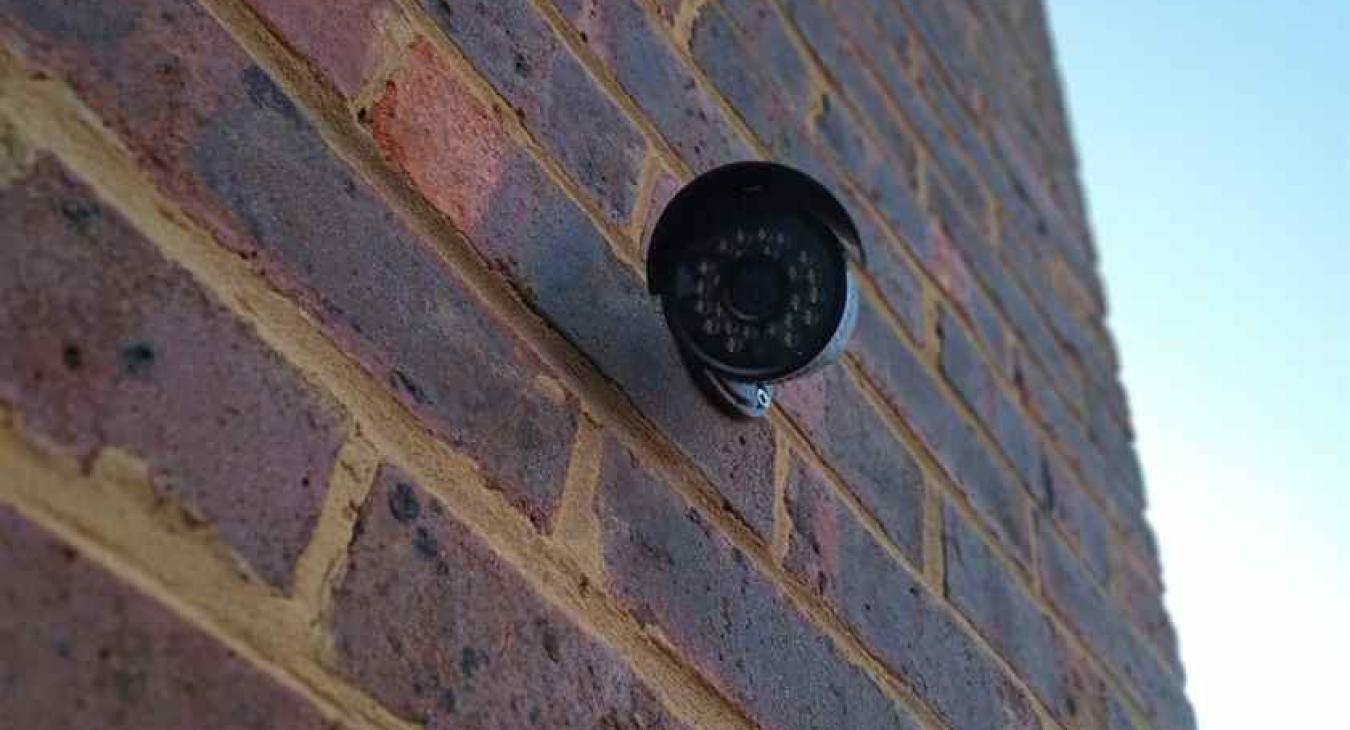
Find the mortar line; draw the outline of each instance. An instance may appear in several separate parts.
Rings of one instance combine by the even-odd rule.
[[[937,337],[935,327],[944,306],[950,309],[951,305],[940,296],[932,303],[939,311],[925,313],[935,324],[926,333],[928,340],[924,348],[912,343],[903,325],[894,320],[889,311],[881,310],[893,335],[913,351],[929,376],[939,385],[939,389],[967,422],[978,430],[990,443],[988,450],[996,454],[1003,469],[1026,488],[1024,481],[993,434],[991,426],[969,406],[949,382],[940,367],[941,338]],[[996,384],[1045,448],[1049,456],[1057,459],[1075,478],[1072,486],[1088,497],[1105,517],[1114,533],[1124,518],[1110,502],[1096,490],[1103,488],[1087,478],[1073,461],[1066,456],[1066,446],[1032,413],[1016,391],[1003,380],[996,367],[987,367]],[[1068,534],[1057,519],[1050,516],[1052,523],[1068,541],[1076,556],[1082,559],[1081,550],[1077,540]],[[992,365],[982,342],[967,330],[966,335],[975,343],[986,365]],[[873,300],[881,295],[873,293],[868,300]]]
[[[945,597],[945,533],[942,516],[943,503],[942,490],[925,472],[924,489],[924,566],[923,574],[934,592]]]
[[[551,538],[558,548],[570,554],[583,574],[597,585],[602,585],[604,580],[603,538],[599,517],[595,510],[595,501],[602,467],[603,453],[603,440],[600,426],[583,413],[579,418],[569,460],[561,499],[555,518]]]
[[[645,153],[640,169],[635,194],[635,203],[630,215],[628,233],[635,262],[641,267],[643,257],[645,226],[648,218],[654,214],[654,199],[656,183],[664,169],[660,153],[649,145]]]
[[[1001,539],[994,535],[964,494],[938,463],[935,470],[940,476],[938,482],[947,501],[955,506],[1007,572],[1014,576],[1021,588],[1042,611],[1051,618],[1060,632],[1078,642],[1081,653],[1091,658],[1098,673],[1114,682],[1114,689],[1131,693],[1134,685],[1105,664],[1105,659],[1097,656],[1073,626],[1073,622],[1055,610],[1045,594],[1036,592],[1034,583],[1037,577],[1028,571],[1035,566],[1023,566],[1009,555]],[[882,412],[883,418],[899,437],[902,432],[908,436],[909,428],[889,406],[882,395],[874,391],[875,387],[864,373],[858,372],[856,364],[850,363],[850,368],[877,410]],[[932,462],[933,456],[924,448],[924,458]],[[1159,664],[1165,670],[1171,669],[1164,663]],[[1132,629],[1132,625],[1126,620],[1126,629]],[[1175,681],[1180,679],[1169,673],[1169,677]],[[1029,501],[1029,496],[1024,494],[1024,501]],[[912,570],[907,562],[904,567]]]
[[[844,358],[858,382],[866,386],[862,389],[870,396],[874,407],[913,450],[926,456],[932,468],[943,475],[949,494],[954,490],[956,503],[964,509],[973,510],[962,490],[934,453],[908,422],[905,416],[880,392],[880,388],[851,353]],[[1086,567],[1087,563],[1077,540],[1067,532],[1061,523],[1051,515],[1039,510],[1034,497],[1010,466],[999,465],[1020,484],[1028,518],[1043,516],[1068,549],[1073,558]],[[1181,677],[1152,640],[1139,626],[1127,618],[1122,619],[1125,626],[1163,668],[1171,679],[1179,682]],[[1025,568],[1033,572],[1027,574],[1036,595],[1043,595],[1040,590],[1040,577],[1035,560],[1035,519],[1028,521],[1029,532],[1030,564]],[[1100,591],[1113,606],[1123,609],[1123,604],[1110,592],[1108,584],[1104,584],[1091,570],[1085,570],[1090,586]],[[985,450],[999,455],[997,444],[985,443]],[[985,518],[972,511],[976,523],[982,526]],[[989,538],[1003,552],[1001,540]],[[989,440],[988,434],[979,434],[981,440]],[[1018,565],[1016,560],[1008,558],[1009,564]],[[910,342],[902,341],[902,346],[911,347]],[[946,381],[942,379],[939,388],[946,386]],[[964,415],[970,421],[969,414]]]
[[[993,528],[987,525],[988,519],[978,511],[971,499],[938,457],[897,410],[889,404],[884,395],[878,392],[876,386],[852,357],[846,357],[842,363],[870,406],[886,425],[896,440],[907,446],[929,473],[939,475],[937,482],[950,501],[961,510],[968,520],[984,531],[992,534]],[[998,544],[1000,554],[1004,556],[1008,564],[1019,573],[1025,574],[1032,566],[1024,566],[1014,558],[1008,556],[1008,549],[1003,546],[1003,540],[995,535],[989,539]],[[1024,502],[1031,501],[1030,495],[1022,489],[1017,496]]]
[[[380,460],[370,444],[357,432],[348,436],[335,458],[322,508],[309,539],[296,564],[293,595],[297,603],[307,611],[316,644],[324,650],[333,650],[322,629],[331,610],[332,592],[345,573],[359,509],[373,486]]]
[[[775,450],[773,468],[773,525],[771,545],[771,555],[778,564],[783,565],[790,549],[791,536],[795,528],[788,504],[787,488],[791,475],[793,456],[791,441],[785,432],[790,426],[779,424],[774,429]]]
[[[12,425],[0,428],[0,503],[8,503],[43,530],[76,548],[83,556],[118,580],[232,651],[252,667],[313,705],[320,714],[345,724],[376,730],[416,730],[413,725],[398,718],[361,691],[353,688],[310,655],[302,609],[294,601],[241,576],[225,548],[216,542],[189,541],[157,524],[135,497],[123,496],[128,486],[148,494],[153,493],[144,464],[105,448],[96,459],[92,473],[86,475],[79,464],[40,451]],[[200,600],[182,594],[182,582],[210,582],[235,610],[219,611],[217,602]],[[102,524],[128,513],[139,514],[141,522],[120,540],[108,531],[129,529],[126,523],[108,527]],[[191,576],[175,575],[167,566],[166,554],[181,562],[187,554],[194,563]],[[164,548],[145,561],[129,554],[127,541]],[[245,627],[237,622],[261,616],[268,618]]]
[[[863,528],[875,545],[910,578],[924,585],[942,611],[955,620],[961,628],[980,648],[994,659],[999,671],[1013,681],[1033,704],[1044,709],[1044,703],[1003,655],[947,597],[941,580],[935,586],[924,567],[914,565],[890,539],[876,521],[842,485],[841,479],[827,464],[823,467],[816,465],[835,497],[839,499]],[[799,448],[810,449],[810,443],[799,433],[793,433],[791,439]],[[1049,618],[1051,614],[1048,607],[1034,595],[1028,594],[1033,604]],[[790,573],[786,573],[786,580],[795,582],[800,589],[811,595],[811,589]],[[989,546],[989,539],[981,526],[975,525],[984,542]],[[930,476],[925,468],[926,483],[932,487],[938,481]],[[1019,589],[1025,592],[1025,581],[1018,581]],[[833,607],[827,604],[823,607],[837,616]],[[884,668],[885,662],[878,657],[874,657]],[[1006,568],[1010,561],[1000,557]],[[1086,653],[1082,648],[1075,646],[1075,651]],[[845,624],[842,629],[851,633],[851,629]],[[939,508],[942,498],[939,492],[937,499]],[[904,683],[903,679],[896,677],[896,681]],[[1051,718],[1054,727],[1060,726]],[[1103,673],[1094,666],[1099,675]],[[1056,627],[1063,634],[1062,627]]]

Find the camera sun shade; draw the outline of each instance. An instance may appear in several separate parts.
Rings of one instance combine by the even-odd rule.
[[[718,405],[733,414],[751,417],[764,416],[772,402],[772,384],[804,375],[836,359],[845,347],[856,318],[857,296],[854,268],[863,266],[864,255],[857,231],[843,206],[820,183],[789,167],[768,162],[743,162],[720,167],[698,177],[680,191],[665,208],[654,227],[646,258],[650,291],[660,297],[665,319],[696,382]]]

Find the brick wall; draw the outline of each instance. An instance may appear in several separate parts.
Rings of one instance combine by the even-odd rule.
[[[26,728],[838,728],[1183,730],[1192,727],[1143,493],[1043,8],[1036,0],[144,0],[137,2],[0,0],[0,660],[0,715]],[[859,327],[842,363],[782,389],[781,406],[765,421],[728,421],[698,396],[644,287],[642,244],[655,214],[683,180],[720,163],[773,158],[814,174],[845,200],[870,249]]]

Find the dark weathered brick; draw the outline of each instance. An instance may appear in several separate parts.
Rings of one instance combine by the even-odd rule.
[[[511,105],[574,179],[589,190],[612,219],[623,224],[633,206],[639,172],[647,148],[641,134],[608,93],[569,51],[528,0],[499,0],[489,3],[466,0],[423,0],[438,24]]]
[[[957,244],[976,278],[981,282],[998,308],[1005,316],[1011,329],[1040,357],[1060,356],[1047,325],[1037,312],[1028,296],[1007,271],[997,252],[982,238]],[[1003,371],[1008,373],[1010,368]]]
[[[827,94],[822,97],[820,113],[815,122],[823,143],[835,156],[843,168],[890,226],[917,251],[922,251],[928,236],[927,220],[917,200],[915,184],[917,159],[913,147],[907,142],[892,142],[889,154],[885,154],[870,141],[854,115],[836,99]]]
[[[617,654],[578,628],[563,612],[536,596],[533,588],[463,524],[395,469],[385,466],[361,511],[345,578],[334,594],[332,616],[340,669],[400,716],[429,728],[486,727],[525,727],[676,728],[685,726],[672,718]]]
[[[1021,584],[1020,580],[1002,563],[957,510],[948,505],[944,508],[943,533],[946,595],[1004,657],[1061,722],[1072,728],[1095,729],[1104,718],[1104,683],[1087,665],[1084,657],[1068,645],[1051,620]]]
[[[113,578],[74,549],[44,533],[7,506],[0,506],[0,658],[0,710],[7,726],[29,728],[97,727],[112,730],[176,730],[187,727],[209,730],[242,730],[269,727],[315,730],[335,728],[311,704],[156,602]]]
[[[785,567],[819,594],[894,674],[916,689],[950,727],[973,730],[980,728],[1006,730],[1040,728],[1026,696],[1016,688],[988,652],[980,648],[930,591],[892,559],[873,540],[823,482],[822,477],[799,462],[793,470],[786,495],[793,527]]]
[[[926,305],[919,276],[914,267],[895,250],[888,238],[880,236],[867,240],[867,273],[876,283],[889,308],[893,311],[912,340],[919,346],[925,345],[928,339]]]
[[[784,384],[779,389],[779,402],[805,432],[808,438],[846,482],[850,490],[880,523],[894,543],[913,560],[920,563],[922,546],[923,476],[915,459],[904,444],[899,442],[889,426],[871,406],[844,367],[835,365],[814,376]]]
[[[879,202],[880,212],[914,250],[919,260],[927,260],[931,254],[927,225],[913,197],[917,181],[914,177],[917,152],[911,136],[895,115],[882,85],[858,60],[832,13],[815,0],[791,0],[783,4],[789,17],[823,63],[825,69],[857,111],[848,110],[849,125],[870,130],[870,138],[885,148],[884,158],[888,164],[848,170],[857,177],[868,196]]]
[[[1112,572],[1111,547],[1111,524],[1101,508],[1089,496],[1060,460],[1047,455],[1043,456],[1044,499],[1049,513],[1065,532],[1073,538],[1087,566],[1104,586],[1109,584]]]
[[[395,11],[391,0],[332,0],[324,2],[301,0],[246,0],[256,13],[297,51],[306,57],[347,97],[356,97],[369,76],[378,66],[383,56],[395,52],[395,41],[384,33],[385,22]]]
[[[1129,620],[1146,636],[1175,671],[1181,671],[1175,632],[1163,604],[1163,587],[1145,575],[1143,569],[1131,564],[1124,564],[1120,570],[1119,599]]]
[[[1030,422],[1009,394],[1004,390],[981,352],[949,311],[943,311],[940,321],[941,349],[940,364],[944,375],[975,413],[983,422],[1025,483],[1035,494],[1042,486],[1039,443]]]
[[[1125,707],[1123,700],[1116,693],[1111,693],[1108,698],[1107,710],[1108,710],[1106,730],[1140,730],[1139,726],[1135,723]]]
[[[625,391],[637,406],[702,467],[735,510],[760,531],[766,530],[771,511],[773,436],[766,421],[736,421],[715,411],[689,378],[657,305],[631,268],[618,259],[589,219],[491,119],[490,114],[453,76],[435,75],[422,80],[404,74],[376,106],[373,121],[376,137],[390,162],[405,172],[413,182],[519,290],[529,303]],[[565,450],[567,441],[550,437],[549,444]]]
[[[667,32],[634,0],[577,0],[567,15],[585,38],[588,45],[606,64],[618,81],[684,161],[697,172],[722,164],[755,157],[753,150],[736,133],[729,119],[716,102],[697,81],[674,47]]]
[[[576,402],[551,383],[534,354],[459,282],[443,260],[409,230],[366,184],[335,156],[282,90],[235,45],[228,34],[196,5],[175,0],[150,0],[132,28],[113,42],[95,43],[98,17],[79,6],[65,6],[53,32],[33,24],[10,31],[32,45],[37,59],[67,76],[86,101],[149,165],[157,183],[183,208],[310,309],[339,342],[441,434],[480,462],[490,480],[538,521],[546,521],[557,501],[577,410]]]
[[[631,453],[612,440],[607,445],[598,498],[609,590],[644,624],[656,624],[678,652],[687,658],[713,685],[761,726],[865,730],[872,728],[917,728],[915,721],[888,699],[863,671],[844,658],[832,642],[791,606],[784,592],[749,564],[748,558],[726,540],[655,475],[639,464]]]
[[[1030,530],[1028,520],[1026,492],[1014,476],[998,464],[971,424],[964,420],[930,373],[922,366],[916,354],[901,342],[869,304],[862,303],[857,329],[850,349],[862,370],[919,436],[974,506],[1020,560],[1028,563]]]
[[[1071,413],[1055,388],[1051,387],[1043,371],[1032,361],[1024,357],[1015,364],[1015,380],[1020,384],[1025,400],[1053,438],[1061,445],[1061,449],[1086,484],[1103,496],[1122,515],[1132,515],[1142,521],[1142,504],[1126,489],[1118,486],[1117,480],[1105,462],[1100,452],[1088,438],[1086,431],[1076,417]]]
[[[758,0],[724,0],[717,5],[733,20],[740,35],[753,50],[752,54],[776,81],[782,90],[788,105],[803,117],[810,102],[811,75],[807,62],[790,36],[782,16],[768,3]]]
[[[971,305],[978,302],[977,296],[979,284],[972,274],[961,250],[955,242],[951,231],[940,215],[934,215],[929,247],[924,251],[920,261],[942,290],[955,303],[979,325],[992,321],[997,323],[997,317],[990,320]],[[944,198],[935,198],[930,194],[930,206],[939,205]],[[981,328],[981,333],[993,336],[998,331]]]
[[[28,178],[0,192],[0,220],[5,221],[4,248],[8,263],[0,269],[0,398],[16,406],[28,425],[86,459],[107,445],[126,449],[149,461],[154,486],[161,495],[180,500],[207,522],[269,582],[284,587],[316,521],[334,459],[346,429],[341,409],[307,385],[300,374],[266,347],[183,270],[165,260],[153,246],[50,157],[43,157]]]
[[[1138,460],[1133,447],[1133,437],[1127,424],[1119,419],[1111,402],[1113,398],[1111,391],[1119,387],[1114,377],[1108,376],[1109,382],[1098,380],[1089,383],[1086,400],[1086,423],[1091,441],[1099,447],[1115,470],[1128,480],[1136,483],[1142,495],[1142,474],[1139,469]]]
[[[852,44],[862,58],[892,90],[908,81],[907,63],[911,60],[908,34],[896,15],[894,4],[885,0],[843,0],[832,3],[832,8],[841,28],[851,39]]]
[[[930,169],[926,175],[930,180],[928,193],[930,210],[935,219],[934,245],[931,259],[926,263],[944,289],[965,313],[988,350],[992,353],[1000,370],[1004,368],[1003,356],[1007,349],[1007,335],[998,309],[985,290],[986,285],[974,264],[990,252],[988,241],[982,236],[978,227],[956,209],[953,197],[934,178]]]
[[[733,107],[762,143],[766,145],[778,160],[789,160],[801,155],[800,147],[808,143],[802,125],[806,112],[783,95],[788,92],[778,85],[753,55],[754,49],[746,45],[717,4],[703,5],[691,29],[691,52],[696,63],[717,91]]]
[[[1043,524],[1040,534],[1042,583],[1050,603],[1082,638],[1087,645],[1106,665],[1123,677],[1133,689],[1136,699],[1142,702],[1157,726],[1166,730],[1187,730],[1194,727],[1194,716],[1181,690],[1179,680],[1170,675],[1159,661],[1145,649],[1140,638],[1130,630],[1126,615],[1118,610],[1063,541]]]
[[[974,221],[981,221],[986,213],[986,200],[982,185],[970,168],[970,164],[962,155],[959,150],[949,138],[945,138],[939,143],[930,145],[928,149],[933,166],[927,168],[932,177],[929,184],[930,191],[937,186],[950,186],[953,201],[952,216],[957,216]]]

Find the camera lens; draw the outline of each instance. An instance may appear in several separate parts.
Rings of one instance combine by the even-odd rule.
[[[773,317],[781,311],[787,287],[784,272],[777,262],[765,255],[749,255],[735,263],[729,278],[729,284],[726,289],[727,303],[732,314],[746,322],[759,322]]]
[[[745,215],[730,225],[706,227],[674,260],[675,273],[666,311],[674,329],[691,352],[713,370],[733,376],[771,380],[792,374],[825,348],[840,323],[846,301],[847,262],[828,230],[813,220],[797,215]]]

